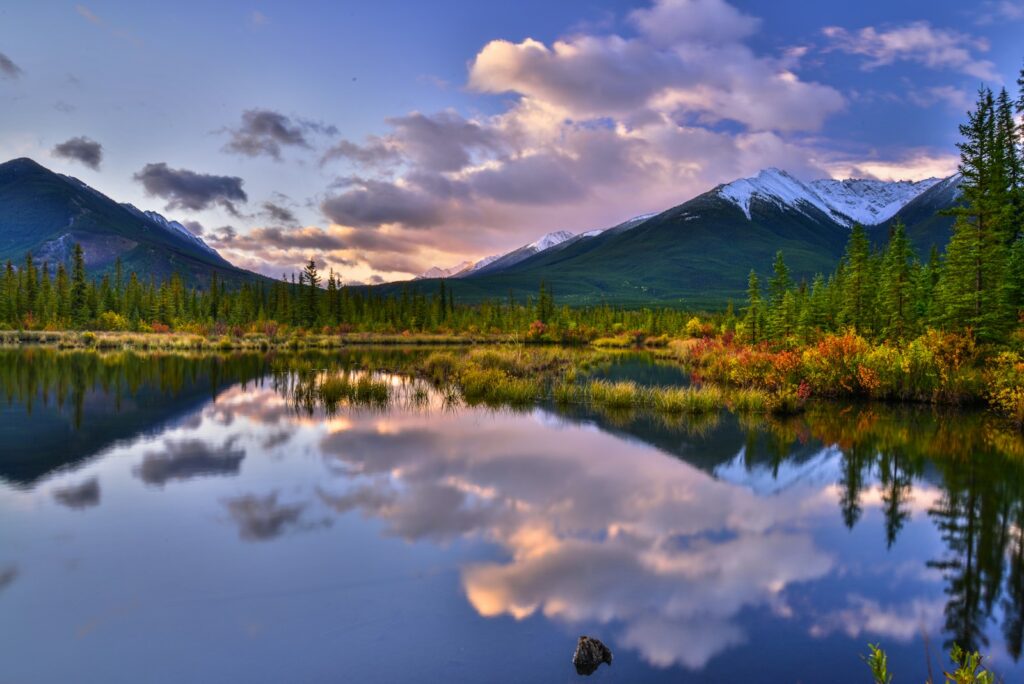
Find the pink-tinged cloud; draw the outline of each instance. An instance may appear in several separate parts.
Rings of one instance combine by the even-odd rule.
[[[999,77],[992,62],[978,57],[976,53],[987,52],[990,46],[986,40],[953,30],[935,28],[926,21],[918,21],[903,26],[881,30],[871,26],[852,32],[844,28],[835,26],[823,28],[823,33],[829,40],[833,49],[868,58],[863,64],[864,69],[869,70],[903,61],[914,62],[933,69],[943,69],[957,71],[984,80],[995,81]]]

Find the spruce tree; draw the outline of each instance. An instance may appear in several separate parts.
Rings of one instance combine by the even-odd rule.
[[[748,280],[748,306],[744,321],[744,330],[746,338],[753,343],[761,341],[764,337],[763,323],[764,315],[760,289],[760,283],[755,271],[751,270]]]
[[[877,284],[872,277],[873,269],[871,248],[864,228],[858,224],[852,228],[843,259],[843,276],[841,280],[841,322],[851,327],[858,333],[866,333],[872,312],[873,296],[877,288]]]
[[[776,254],[773,265],[773,274],[769,281],[769,293],[767,318],[768,326],[767,335],[773,338],[779,338],[788,334],[791,330],[793,324],[792,311],[788,311],[784,304],[784,298],[793,285],[792,280],[785,262],[783,253],[780,249]]]
[[[303,297],[304,301],[303,309],[304,319],[303,324],[310,328],[314,327],[317,321],[318,309],[318,297],[320,280],[314,259],[311,257],[300,275],[300,282],[305,282],[304,293]]]
[[[981,88],[976,109],[968,114],[968,122],[959,127],[963,139],[958,144],[961,157],[959,169],[962,176],[961,189],[963,204],[952,212],[956,217],[952,236],[947,247],[939,291],[943,324],[954,329],[971,328],[981,339],[996,340],[1003,336],[1015,317],[1010,308],[1011,284],[1008,275],[1009,222],[1005,141],[1000,139],[996,102],[990,89]]]
[[[88,303],[87,283],[83,249],[80,244],[76,244],[73,251],[71,284],[70,293],[70,313],[74,326],[80,328],[85,327],[90,319]]]
[[[893,227],[889,241],[883,256],[879,294],[879,306],[883,321],[882,333],[886,339],[900,339],[906,336],[913,328],[917,313],[914,308],[915,281],[914,256],[913,249],[906,235],[906,230],[902,221],[897,221]]]

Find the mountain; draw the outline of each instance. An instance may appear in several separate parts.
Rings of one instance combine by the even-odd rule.
[[[757,175],[724,184],[659,214],[637,218],[615,227],[574,236],[509,263],[499,259],[487,267],[468,272],[450,283],[457,297],[469,302],[512,294],[519,297],[536,294],[540,281],[548,282],[559,301],[571,304],[606,302],[633,306],[655,303],[662,305],[719,308],[729,300],[744,301],[749,271],[767,274],[776,251],[782,250],[793,275],[797,280],[832,271],[842,254],[852,225],[862,222],[875,242],[883,243],[894,220],[903,220],[923,259],[932,244],[942,247],[949,237],[949,219],[935,214],[956,204],[958,195],[958,178],[891,183],[871,180],[823,180],[806,183],[779,169],[766,169]],[[425,282],[424,289],[435,287]]]
[[[144,278],[155,277],[162,280],[177,272],[189,284],[206,284],[214,271],[224,282],[235,283],[262,277],[234,266],[179,222],[170,220],[155,212],[143,211],[129,204],[120,204],[75,178],[55,173],[26,157],[0,164],[0,262],[11,260],[18,265],[29,251],[37,261],[69,263],[75,243],[82,245],[87,266],[91,272],[111,272],[117,258],[121,257],[126,273],[134,271]]]

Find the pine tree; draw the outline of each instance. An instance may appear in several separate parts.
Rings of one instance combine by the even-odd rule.
[[[86,274],[83,249],[80,244],[76,244],[73,251],[72,266],[72,273],[70,293],[70,313],[74,326],[80,328],[84,327],[90,319],[90,314],[88,306],[88,299]]]
[[[858,224],[852,228],[843,259],[843,269],[840,284],[840,302],[842,323],[851,327],[858,333],[866,333],[872,312],[872,298],[877,286],[872,277],[872,259],[871,248],[864,228]]]
[[[768,325],[767,335],[773,338],[783,337],[789,333],[793,325],[794,321],[789,317],[792,312],[787,312],[784,306],[784,298],[793,285],[792,280],[785,262],[783,253],[780,249],[776,254],[773,266],[773,276],[769,280],[769,293],[767,319]]]
[[[960,169],[963,205],[952,212],[956,217],[951,240],[947,246],[939,290],[943,323],[950,328],[972,328],[981,339],[995,340],[1003,336],[1015,317],[1010,307],[1011,283],[1008,277],[1010,243],[1005,140],[1001,140],[995,100],[990,89],[981,88],[976,109],[968,114],[968,123],[959,126],[963,140],[958,145],[961,155]]]
[[[897,221],[893,227],[888,244],[883,256],[879,294],[879,306],[884,322],[882,331],[886,339],[902,339],[913,329],[917,314],[913,304],[916,284],[913,249],[906,235],[906,230],[902,221]]]
[[[304,319],[303,324],[311,328],[316,325],[318,310],[318,299],[320,280],[314,259],[310,258],[300,275],[300,282],[305,282],[304,293],[303,297],[304,301],[303,309]]]
[[[744,330],[746,338],[752,343],[756,343],[762,340],[765,334],[763,321],[764,317],[763,304],[760,291],[760,283],[755,271],[751,270],[748,280],[748,306],[744,321]]]

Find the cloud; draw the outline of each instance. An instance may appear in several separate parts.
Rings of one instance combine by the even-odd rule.
[[[297,524],[305,507],[303,504],[287,505],[278,503],[278,494],[273,492],[265,496],[245,495],[224,502],[230,516],[238,526],[240,539],[251,541],[265,541],[273,539],[281,535],[289,528]]]
[[[882,30],[869,26],[853,32],[838,26],[827,27],[822,31],[831,43],[831,49],[868,58],[861,67],[866,70],[892,65],[898,61],[908,61],[920,64],[932,69],[944,69],[957,71],[984,80],[999,80],[993,62],[977,58],[975,53],[989,51],[989,43],[985,40],[952,30],[935,28],[928,21],[918,21],[903,26]]]
[[[686,21],[680,18],[673,28],[629,39],[616,35],[580,35],[554,42],[551,47],[530,38],[518,43],[498,39],[487,44],[470,64],[470,88],[491,93],[513,92],[561,107],[571,117],[631,116],[643,112],[699,116],[710,122],[729,120],[757,130],[799,131],[819,129],[826,117],[844,107],[844,98],[832,87],[799,79],[793,70],[793,57],[778,59],[758,56],[739,40],[756,26],[733,9],[740,22],[729,32],[725,20],[709,25],[708,30],[723,35],[721,42],[689,37]],[[714,9],[729,6],[719,2],[679,2],[663,0],[650,9],[634,13],[634,20],[653,31],[653,20],[666,12],[679,17],[696,12],[694,27],[698,29]]]
[[[23,74],[23,70],[4,53],[0,52],[0,75],[10,79],[14,79],[18,78]]]
[[[298,222],[294,213],[288,208],[270,201],[266,201],[262,203],[262,213],[276,223],[287,225],[293,225]]]
[[[956,173],[960,158],[954,154],[938,154],[925,150],[911,150],[900,158],[888,159],[835,160],[826,164],[832,176],[838,178],[869,178],[887,181],[906,180],[916,181],[931,178],[944,178]]]
[[[708,43],[736,42],[752,35],[759,28],[760,20],[744,14],[722,0],[662,0],[650,8],[635,10],[630,16],[631,21],[644,33],[660,45],[672,45],[684,41],[694,41]]]
[[[383,168],[396,164],[401,161],[401,152],[387,142],[372,136],[365,144],[358,144],[348,140],[342,140],[328,149],[321,159],[321,165],[334,160],[346,160],[365,168]]]
[[[179,441],[168,440],[161,451],[150,451],[144,455],[142,463],[134,470],[135,474],[147,484],[161,486],[171,481],[192,479],[196,477],[234,475],[238,474],[242,461],[245,457],[245,449],[234,447],[234,439],[229,440],[220,446],[213,446],[200,439],[184,439]]]
[[[100,501],[100,489],[98,479],[94,477],[77,485],[72,485],[55,490],[53,496],[57,502],[69,508],[76,509],[82,509],[98,505]]]
[[[18,575],[18,570],[16,566],[12,565],[4,568],[0,568],[0,592],[14,582]]]
[[[976,14],[976,19],[975,23],[979,25],[990,25],[999,21],[1008,21],[1012,22],[1017,21],[1024,20],[1024,3],[1019,0],[996,0],[982,3],[982,10]]]
[[[333,126],[301,119],[293,119],[283,114],[271,110],[253,109],[243,112],[241,124],[237,127],[224,129],[231,137],[224,147],[226,152],[253,157],[267,155],[277,160],[281,159],[282,147],[312,148],[306,134],[315,133],[334,135],[338,130]]]
[[[439,224],[442,219],[442,201],[420,190],[385,181],[370,179],[357,179],[355,188],[326,199],[321,203],[321,210],[329,219],[340,225],[359,227],[374,227],[386,224],[398,223],[410,227],[424,227]]]
[[[244,181],[238,177],[203,174],[184,169],[171,169],[165,162],[147,164],[133,178],[142,183],[144,188],[149,195],[168,200],[167,209],[185,209],[195,211],[204,210],[218,204],[235,216],[239,214],[235,202],[247,202],[248,197],[242,187]]]
[[[137,46],[142,44],[141,40],[129,31],[111,26],[87,6],[80,4],[76,4],[74,8],[76,13],[88,22],[108,32],[112,35],[118,38],[129,42]]]
[[[51,152],[54,156],[79,162],[95,170],[99,170],[103,155],[102,144],[83,136],[78,136],[57,144]]]
[[[925,108],[931,107],[936,104],[941,103],[958,112],[965,112],[971,109],[974,104],[968,94],[961,89],[951,86],[937,86],[920,89],[908,88],[905,93],[906,97],[915,105]]]

